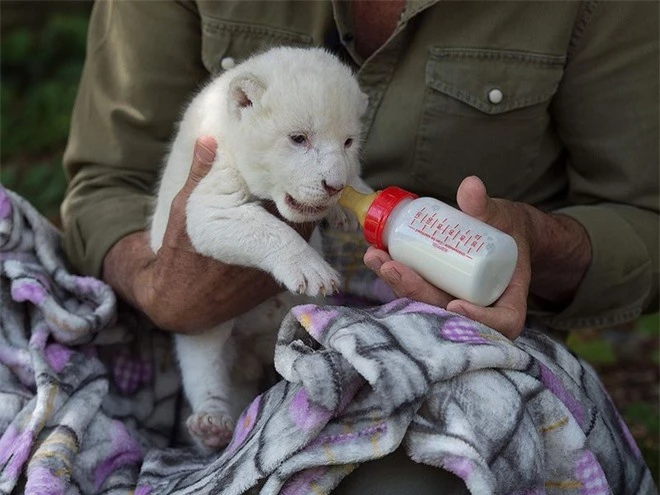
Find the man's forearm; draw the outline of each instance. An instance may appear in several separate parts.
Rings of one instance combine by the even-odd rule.
[[[532,207],[527,207],[528,214],[530,219],[530,237],[532,241],[530,248],[532,275],[530,289],[531,293],[553,304],[562,305],[569,303],[576,292],[591,262],[591,244],[587,233],[580,223],[565,215],[544,213]]]
[[[105,258],[102,277],[124,300],[147,315],[161,328],[178,332],[199,332],[235,317],[243,313],[282,290],[270,276],[260,270],[227,265],[187,250],[164,246],[157,258],[151,250],[146,232],[137,232],[123,238],[114,245]]]

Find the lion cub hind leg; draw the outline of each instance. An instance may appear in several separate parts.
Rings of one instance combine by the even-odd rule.
[[[194,335],[176,335],[175,340],[183,381],[184,389],[193,412],[186,422],[191,437],[202,450],[208,452],[224,447],[231,439],[235,424],[235,419],[240,411],[240,406],[234,403],[230,374],[236,357],[233,339],[231,338],[234,322],[230,321],[202,333]]]

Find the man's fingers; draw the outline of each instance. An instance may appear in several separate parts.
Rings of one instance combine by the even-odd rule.
[[[447,303],[454,298],[437,288],[425,280],[413,270],[398,262],[391,259],[387,253],[376,248],[370,247],[364,255],[364,263],[391,287],[397,297],[405,297],[429,304],[441,307],[446,307]]]
[[[482,323],[498,331],[512,340],[518,337],[523,330],[526,317],[527,303],[527,297],[530,280],[530,272],[528,262],[519,262],[509,285],[494,306],[485,308],[462,300],[454,300],[448,304],[447,309]]]
[[[369,246],[363,257],[364,264],[377,274],[384,263],[391,261],[391,257],[384,251],[371,246]]]
[[[192,191],[203,177],[207,175],[215,158],[217,150],[217,142],[211,136],[204,136],[197,139],[194,147],[192,161],[188,177],[180,193],[187,197]]]
[[[175,196],[170,207],[170,211],[167,228],[164,235],[163,244],[178,248],[191,249],[190,242],[187,236],[186,229],[186,205],[190,194],[204,176],[208,173],[215,158],[217,147],[217,142],[211,137],[205,136],[197,139],[195,143],[190,171],[184,185]]]

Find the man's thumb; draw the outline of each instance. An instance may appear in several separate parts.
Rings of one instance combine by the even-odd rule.
[[[477,176],[471,176],[464,179],[460,185],[457,192],[457,202],[461,210],[469,215],[477,218],[483,221],[488,222],[494,213],[494,205],[488,196],[483,182]]]
[[[216,154],[217,148],[217,143],[214,138],[207,136],[202,136],[196,140],[193,152],[192,162],[187,180],[184,188],[188,192],[192,191],[203,177],[205,177],[210,170]]]

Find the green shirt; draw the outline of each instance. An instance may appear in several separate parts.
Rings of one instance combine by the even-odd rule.
[[[210,76],[272,45],[326,46],[353,66],[370,101],[366,122],[363,177],[376,189],[392,184],[453,203],[460,180],[473,173],[483,179],[490,195],[533,204],[540,209],[568,214],[585,226],[592,244],[592,262],[571,304],[555,313],[531,300],[531,310],[556,329],[611,325],[633,319],[658,300],[659,119],[658,82],[658,3],[653,1],[523,2],[408,1],[394,32],[387,42],[365,61],[354,51],[350,3],[321,1],[136,1],[97,1],[90,22],[87,58],[73,115],[70,138],[63,162],[71,182],[62,210],[65,229],[65,249],[76,269],[99,277],[104,255],[119,238],[147,227],[157,176],[184,105]]]

